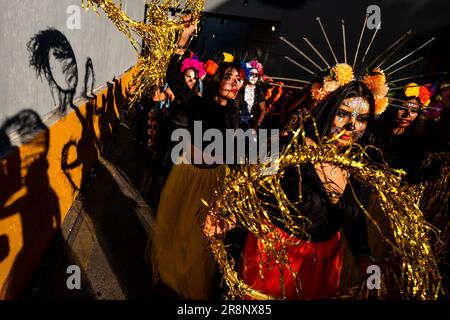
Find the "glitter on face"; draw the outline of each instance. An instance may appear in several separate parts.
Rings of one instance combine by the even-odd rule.
[[[346,106],[351,108],[354,110],[352,114],[355,118],[356,117],[363,111],[369,110],[370,107],[368,102],[365,98],[361,97],[351,97],[353,98],[348,98],[343,101],[342,103]]]

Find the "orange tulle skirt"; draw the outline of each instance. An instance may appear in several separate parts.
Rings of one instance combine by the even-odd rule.
[[[333,297],[338,291],[343,260],[343,255],[341,245],[341,236],[338,231],[329,241],[318,242],[299,241],[286,246],[286,250],[290,271],[287,266],[278,264],[272,257],[265,253],[261,242],[250,232],[245,244],[243,259],[240,271],[245,282],[253,288],[277,298],[292,299],[317,299]],[[276,232],[283,237],[290,237],[283,231],[277,228]]]

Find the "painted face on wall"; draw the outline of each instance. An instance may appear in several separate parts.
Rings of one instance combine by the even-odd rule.
[[[59,88],[66,91],[75,90],[78,80],[77,67],[75,57],[64,51],[66,48],[54,47],[56,48],[50,48],[48,56],[50,69],[52,73],[53,78]]]
[[[192,69],[186,69],[184,73],[184,78],[186,83],[190,89],[192,89],[197,81],[195,71]]]
[[[234,100],[236,97],[243,84],[243,79],[241,74],[233,67],[229,67],[225,72],[223,77],[219,85],[217,96],[224,100]]]
[[[395,120],[396,126],[402,128],[406,128],[417,118],[418,114],[418,109],[419,107],[417,102],[416,99],[412,98],[404,102],[403,105],[404,109],[399,109],[397,112]]]
[[[259,78],[259,73],[257,69],[254,68],[250,70],[249,83],[253,85],[255,85],[257,82]]]
[[[362,137],[367,126],[370,115],[370,109],[368,100],[362,97],[352,97],[344,100],[340,106],[333,122],[330,134],[331,137],[341,134],[336,143],[340,146],[346,146],[352,144]]]

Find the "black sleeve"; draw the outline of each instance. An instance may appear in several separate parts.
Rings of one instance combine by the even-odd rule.
[[[263,86],[259,86],[258,94],[257,98],[258,104],[264,101],[265,101],[265,88]]]
[[[268,195],[263,195],[261,194],[260,198],[266,205],[265,209],[268,211],[272,223],[277,227],[288,233],[298,237],[302,238],[304,233],[298,234],[294,231],[289,229],[286,224],[283,220],[283,215],[279,209],[277,201],[275,195],[272,194]],[[299,189],[300,177],[296,169],[292,167],[286,168],[284,176],[281,179],[280,184],[287,197],[291,203],[298,203],[299,199]],[[295,225],[302,227],[305,227],[306,221],[304,217],[300,217],[291,210],[290,209],[292,219]],[[306,193],[304,189],[303,188],[303,193]]]
[[[354,258],[357,258],[361,255],[371,255],[371,252],[368,241],[367,229],[366,220],[364,212],[360,209],[354,198],[352,194],[349,194],[343,203],[346,203],[343,207],[345,217],[342,229],[349,246]],[[357,191],[358,196],[361,200],[361,190]]]
[[[176,87],[176,85],[180,83],[181,77],[181,72],[182,56],[177,54],[174,54],[171,58],[166,73],[166,80],[170,87]]]
[[[183,58],[181,55],[175,54],[171,58],[166,74],[166,80],[175,97],[176,101],[177,99],[181,105],[188,105],[189,101],[196,93],[188,87],[183,78],[181,71],[181,67]]]

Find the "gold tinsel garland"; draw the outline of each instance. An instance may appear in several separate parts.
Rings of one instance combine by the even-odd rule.
[[[421,167],[427,173],[424,181],[417,184],[405,186],[405,192],[412,192],[417,195],[416,202],[426,218],[430,223],[438,228],[440,232],[432,241],[433,251],[439,260],[445,260],[448,254],[450,243],[450,224],[449,219],[446,214],[449,203],[450,193],[450,152],[440,152],[431,154],[426,158]]]
[[[344,153],[339,153],[335,146],[335,138],[319,138],[317,144],[309,145],[304,142],[306,137],[304,125],[306,121],[312,121],[318,138],[317,128],[311,116],[306,116],[295,131],[292,139],[276,161],[279,172],[274,175],[264,175],[264,169],[268,166],[263,164],[245,166],[227,176],[216,191],[216,201],[209,205],[211,213],[220,221],[219,225],[235,225],[252,233],[261,243],[265,253],[278,263],[279,268],[289,268],[285,246],[289,244],[302,242],[297,236],[308,236],[300,224],[294,224],[294,218],[308,220],[295,207],[295,203],[291,203],[281,188],[280,181],[287,167],[295,167],[299,173],[301,167],[307,164],[318,166],[325,164],[339,167],[377,194],[382,209],[389,223],[389,230],[382,230],[357,198],[352,186],[353,195],[370,222],[375,224],[382,237],[390,246],[392,250],[389,266],[382,271],[382,287],[377,294],[380,298],[421,299],[436,299],[442,294],[441,279],[436,260],[430,247],[429,237],[435,230],[425,219],[415,200],[419,197],[418,191],[405,190],[399,186],[404,172],[371,162],[368,153],[370,147],[365,148],[355,145]],[[250,287],[241,280],[235,269],[234,261],[229,258],[220,233],[210,238],[210,247],[224,275],[225,280],[229,288],[228,298],[232,299],[237,298],[250,297],[254,299],[272,299],[284,297],[273,297]],[[280,237],[273,226],[273,219],[280,219],[290,231],[292,236],[287,239]],[[276,207],[281,213],[281,218],[274,218],[267,210],[275,205],[263,201],[264,197],[272,195],[276,200]]]
[[[182,1],[168,0],[157,0],[145,1],[148,7],[146,19],[146,23],[132,20],[125,12],[121,10],[121,1],[118,6],[113,0],[82,0],[82,5],[87,11],[90,6],[98,14],[99,7],[103,11],[119,30],[125,34],[140,57],[136,66],[136,72],[133,78],[133,82],[136,87],[135,94],[130,102],[130,108],[145,95],[150,95],[164,85],[166,70],[171,58],[178,43],[182,32],[185,28],[185,23],[182,18],[188,13],[191,14],[193,21],[198,21],[202,13],[204,5],[204,0],[186,0]]]

